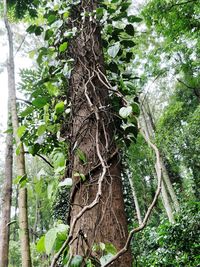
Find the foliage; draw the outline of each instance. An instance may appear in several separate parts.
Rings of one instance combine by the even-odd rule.
[[[163,220],[161,224],[158,226],[151,227],[153,226],[151,225],[142,232],[138,234],[133,243],[133,252],[136,258],[135,265],[133,266],[143,266],[147,267],[154,266],[161,266],[166,267],[177,266],[186,266],[195,267],[200,264],[199,251],[199,247],[200,241],[199,236],[200,232],[200,227],[199,223],[200,217],[200,209],[199,202],[189,202],[183,206],[179,214],[177,215],[175,224],[170,224],[167,220]]]
[[[192,171],[192,175],[194,180],[193,190],[198,187],[199,183],[199,153],[200,149],[199,142],[199,126],[198,128],[199,120],[199,102],[197,97],[192,89],[186,87],[181,84],[177,84],[176,93],[172,96],[167,108],[166,108],[157,125],[157,141],[159,146],[162,147],[162,150],[173,169],[177,169],[180,174],[181,172],[181,165],[186,167]],[[198,192],[196,190],[196,197],[199,198]]]
[[[28,12],[29,16],[34,17],[36,17],[37,13],[37,8],[39,4],[39,1],[37,0],[8,0],[8,4],[10,8],[14,8],[16,18],[21,19],[25,16],[26,12]]]

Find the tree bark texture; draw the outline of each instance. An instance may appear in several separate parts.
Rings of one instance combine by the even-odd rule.
[[[17,111],[16,99],[15,78],[14,64],[13,45],[13,36],[11,28],[7,18],[7,5],[6,0],[4,0],[4,19],[8,37],[9,48],[8,71],[8,88],[10,99],[11,110],[12,124],[14,135],[16,142],[17,146],[20,146],[20,153],[16,157],[17,172],[19,176],[26,176],[25,164],[24,149],[17,134],[17,130],[19,126]],[[28,220],[27,209],[27,188],[20,188],[19,191],[18,203],[19,209],[19,217],[20,239],[21,247],[22,263],[22,267],[31,267],[31,260],[29,240]]]
[[[6,138],[6,142],[5,163],[5,174],[3,187],[2,206],[2,218],[0,228],[0,266],[5,267],[9,266],[8,265],[9,245],[9,235],[10,225],[9,227],[11,209],[12,191],[12,178],[13,156],[13,140],[12,133],[8,133]]]
[[[82,1],[81,4],[73,9],[71,17],[71,26],[78,28],[78,33],[69,46],[69,53],[75,62],[70,81],[69,88],[69,101],[71,102],[72,110],[71,119],[68,130],[68,136],[70,144],[69,167],[67,171],[67,177],[73,177],[73,187],[71,197],[70,223],[72,238],[70,245],[70,250],[72,255],[81,255],[85,258],[90,257],[100,258],[101,252],[93,252],[92,247],[100,242],[105,243],[111,243],[119,250],[124,247],[128,234],[122,191],[121,172],[121,166],[114,139],[114,135],[115,131],[109,103],[108,85],[105,74],[104,63],[100,34],[100,29],[95,19],[83,18],[80,15],[83,11],[90,12],[97,8],[97,1]],[[131,266],[131,255],[129,250],[123,256],[112,265],[118,267]],[[80,156],[83,152],[85,160]],[[81,174],[85,175],[81,179]]]

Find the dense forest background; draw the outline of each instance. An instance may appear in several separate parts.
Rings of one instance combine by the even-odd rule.
[[[102,40],[102,46],[106,72],[106,77],[98,67],[93,74],[107,87],[110,101],[109,111],[113,116],[113,135],[122,166],[123,197],[130,236],[129,244],[132,254],[132,266],[196,267],[200,265],[200,190],[200,74],[200,38],[200,2],[195,0],[188,1],[174,0],[125,1],[117,0],[100,1],[95,11],[84,10],[78,18],[85,23],[99,23]],[[74,141],[72,150],[69,129],[73,123],[73,105],[78,104],[68,100],[70,92],[70,81],[76,61],[71,52],[72,43],[76,48],[76,36],[84,32],[84,27],[74,26],[71,19],[74,10],[86,1],[18,1],[10,0],[0,5],[1,12],[0,31],[2,49],[0,67],[2,82],[1,91],[8,91],[4,77],[8,69],[8,87],[16,89],[16,99],[12,89],[8,94],[8,107],[5,106],[7,92],[1,93],[2,106],[0,171],[1,225],[0,256],[0,267],[61,266],[107,266],[120,251],[111,243],[94,243],[92,248],[93,254],[85,259],[82,255],[70,256],[69,242],[63,247],[70,233],[69,219],[72,197],[74,193],[74,181],[83,185],[88,178],[85,168],[91,162],[86,152]],[[73,172],[74,180],[66,170],[72,160],[71,153],[73,149],[81,169]],[[25,253],[32,263],[23,263],[23,250],[19,245],[26,241],[26,247],[31,247]],[[22,208],[27,204],[27,225],[23,226]],[[107,163],[116,155],[112,147]],[[15,77],[12,76],[12,56],[15,67]],[[10,252],[6,265],[6,244]],[[3,244],[6,234],[10,238]],[[88,36],[89,43],[94,30]],[[88,100],[87,87],[84,94]],[[3,224],[8,231],[3,233]],[[84,105],[80,98],[79,106]],[[15,113],[17,122],[12,119]],[[23,234],[22,228],[29,235]]]

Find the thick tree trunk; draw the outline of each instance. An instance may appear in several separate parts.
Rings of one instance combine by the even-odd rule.
[[[8,265],[9,243],[9,231],[10,225],[9,227],[11,209],[12,191],[12,177],[13,157],[13,138],[11,133],[8,133],[6,139],[6,143],[5,164],[5,173],[3,189],[2,204],[2,218],[0,228],[0,266],[5,267],[9,266]]]
[[[70,226],[73,237],[70,245],[71,255],[79,254],[86,258],[92,256],[99,259],[101,253],[91,251],[94,244],[103,243],[112,243],[119,251],[125,244],[128,233],[123,201],[121,177],[121,166],[114,141],[114,131],[112,118],[110,112],[107,84],[104,66],[100,35],[100,30],[94,18],[90,21],[88,16],[83,20],[80,15],[83,11],[90,12],[97,7],[97,1],[82,1],[80,5],[73,10],[72,15],[71,26],[78,28],[78,34],[71,43],[69,49],[70,56],[74,58],[75,62],[70,81],[69,92],[69,100],[72,105],[72,112],[71,121],[69,129],[70,153],[69,160],[70,164],[67,175],[72,176],[74,185],[71,197]],[[131,255],[129,251],[112,265],[118,267],[131,266]]]
[[[20,152],[17,156],[17,171],[18,175],[22,177],[26,175],[25,166],[25,162],[23,145],[21,144],[20,139],[17,134],[17,130],[19,126],[18,118],[17,113],[16,96],[15,83],[14,62],[13,49],[13,42],[12,31],[9,23],[7,17],[7,6],[6,0],[4,0],[4,17],[5,25],[7,30],[9,45],[9,49],[8,72],[8,87],[10,98],[11,112],[13,131],[17,146],[20,146]],[[22,263],[22,267],[31,267],[31,258],[30,254],[29,235],[28,227],[27,204],[27,188],[19,188],[19,197],[18,201],[19,209],[19,217],[20,237],[21,245]]]

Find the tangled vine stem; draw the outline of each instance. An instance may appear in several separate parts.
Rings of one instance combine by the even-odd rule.
[[[95,142],[97,155],[99,159],[100,163],[102,167],[102,172],[98,180],[98,188],[96,196],[94,200],[88,205],[83,208],[77,215],[74,219],[71,225],[69,235],[65,242],[63,244],[60,250],[55,255],[52,261],[51,266],[51,267],[55,267],[57,262],[61,255],[64,251],[66,247],[72,243],[73,243],[74,239],[71,238],[73,238],[73,234],[77,221],[82,217],[85,212],[91,209],[99,203],[102,193],[102,187],[104,179],[107,169],[107,165],[101,154],[100,150],[99,131],[99,116],[97,107],[93,105],[91,100],[87,92],[87,86],[89,83],[92,84],[92,78],[94,77],[94,73],[93,73],[85,84],[85,88],[84,93],[89,105],[90,109],[94,112],[96,119],[96,131]],[[90,72],[87,68],[87,70],[90,75]]]
[[[73,239],[72,241],[73,234],[77,221],[82,217],[85,212],[91,209],[99,203],[100,198],[102,194],[102,186],[104,178],[106,174],[107,167],[105,162],[100,152],[99,141],[99,127],[98,116],[97,111],[95,111],[96,121],[97,119],[96,138],[96,146],[97,154],[101,163],[103,170],[102,168],[102,173],[99,178],[98,181],[98,190],[95,198],[92,202],[92,203],[84,207],[77,215],[74,219],[71,225],[69,235],[67,239],[63,244],[60,250],[55,255],[52,261],[51,266],[51,267],[55,267],[57,262],[61,255],[64,251],[67,246],[68,245],[74,241]],[[88,101],[90,105],[90,101],[88,97]]]

